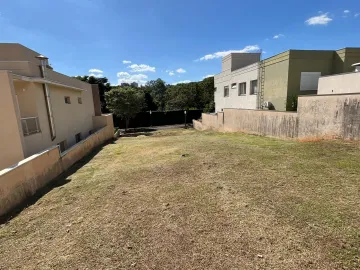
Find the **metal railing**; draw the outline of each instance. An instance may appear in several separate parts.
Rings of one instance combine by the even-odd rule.
[[[32,134],[39,133],[41,132],[40,128],[39,121],[38,117],[28,117],[26,118],[21,118],[21,122],[24,136],[28,136]]]

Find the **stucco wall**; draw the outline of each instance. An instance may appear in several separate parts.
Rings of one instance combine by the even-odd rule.
[[[208,130],[206,129],[229,132],[242,132],[281,138],[297,138],[298,120],[297,113],[287,112],[282,112],[259,110],[231,109],[224,109],[224,113],[220,115],[219,114],[215,115],[202,114],[202,121],[201,125],[195,125],[194,128],[201,130]]]
[[[282,112],[259,110],[224,109],[224,131],[234,132],[239,131],[254,134],[264,135],[273,137],[286,138],[296,138],[297,136],[298,120],[297,113],[287,112]]]
[[[317,89],[305,91],[300,91],[301,72],[321,72],[321,76],[328,75],[332,73],[334,51],[312,51],[290,50],[290,63],[289,67],[288,88],[288,97],[302,95],[311,95],[317,93]]]
[[[332,76],[321,77],[319,80],[318,91],[318,95],[329,94],[353,93],[360,93],[360,72],[355,73],[355,72],[352,73],[340,74]]]
[[[202,131],[203,129],[202,122],[197,120],[193,119],[193,127],[197,130],[198,130]]]
[[[79,160],[88,154],[97,146],[102,144],[113,137],[114,132],[113,125],[109,125],[96,132],[84,140],[75,145],[64,153],[60,154],[58,146],[54,146],[40,153],[34,155],[18,163],[16,166],[0,171],[0,217],[15,207],[27,198],[35,194],[35,192],[47,184],[69,168]],[[104,115],[103,117],[108,121],[112,123],[112,115]]]
[[[82,138],[86,138],[93,129],[93,116],[95,115],[93,97],[93,92],[90,84],[85,84],[84,91],[80,91],[52,85],[48,85],[50,93],[56,132],[56,137],[54,141],[51,140],[50,131],[45,99],[42,84],[26,82],[15,82],[15,88],[22,118],[23,117],[34,117],[38,115],[41,132],[24,137],[25,145],[25,156],[27,157],[66,140],[69,147],[75,144],[75,134],[81,133]],[[72,104],[66,104],[64,100],[65,96],[69,96]],[[78,104],[78,97],[82,98],[82,104]]]
[[[257,80],[258,76],[258,68],[260,64],[256,63],[232,72],[223,72],[215,76],[214,81],[215,86],[216,90],[214,95],[215,97],[215,111],[218,112],[225,108],[237,108],[252,109],[256,109],[257,103],[257,95],[250,95],[250,80]],[[246,95],[238,95],[239,84],[244,82],[246,83]],[[229,85],[229,96],[224,98],[224,87]],[[231,85],[236,82],[236,88],[231,90]]]
[[[11,78],[11,75],[6,71],[0,71],[0,121],[1,125],[0,140],[0,170],[7,167],[12,165],[24,158],[23,145],[24,143],[22,135],[22,130],[19,119],[20,119],[20,113],[17,105],[15,92]]]
[[[299,130],[298,134],[300,139],[313,138],[335,138],[360,140],[360,94],[349,95],[338,95],[299,97],[298,111],[299,119]]]
[[[204,113],[202,114],[202,118],[203,128],[212,130],[221,131],[223,130],[224,117],[224,113],[220,112],[219,112],[215,114],[208,114]]]
[[[289,51],[288,51],[267,59],[265,59],[263,64],[265,68],[265,72],[261,72],[265,75],[264,82],[264,96],[263,101],[269,101],[274,105],[275,109],[281,111],[285,111],[286,107],[287,93],[288,82],[289,60]],[[261,82],[258,86],[260,87]]]

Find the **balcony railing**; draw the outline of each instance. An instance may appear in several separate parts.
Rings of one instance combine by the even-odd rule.
[[[21,118],[22,127],[24,136],[28,136],[32,134],[39,133],[41,132],[40,128],[39,121],[38,117],[28,117],[26,118]]]

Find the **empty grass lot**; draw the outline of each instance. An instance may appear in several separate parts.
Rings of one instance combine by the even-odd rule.
[[[360,269],[360,147],[358,143],[334,141],[310,142],[302,143],[241,134],[228,134],[179,129],[154,132],[151,136],[122,138],[105,146],[91,158],[75,166],[70,174],[59,180],[59,184],[19,214],[0,227],[0,269],[288,269]]]

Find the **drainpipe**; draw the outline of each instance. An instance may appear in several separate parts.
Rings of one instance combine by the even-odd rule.
[[[43,85],[43,89],[46,103],[46,107],[48,116],[50,130],[51,136],[51,140],[54,141],[56,137],[56,133],[53,115],[52,107],[51,103],[50,92],[47,83],[44,83]],[[46,79],[46,68],[48,60],[48,58],[42,55],[38,55],[40,56],[35,57],[41,61],[40,69],[42,78]]]

